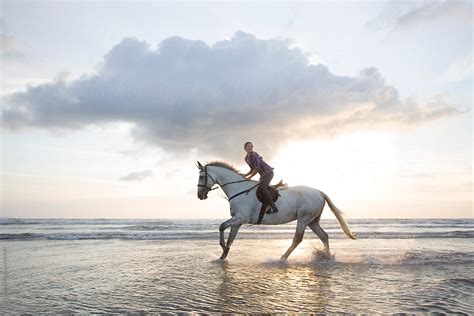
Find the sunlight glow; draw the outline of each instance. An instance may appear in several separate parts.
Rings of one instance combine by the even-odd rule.
[[[349,200],[356,194],[367,197],[377,188],[377,195],[387,197],[392,193],[395,177],[400,167],[395,135],[388,133],[378,133],[358,132],[332,139],[295,142],[282,149],[277,157],[273,161],[275,172],[274,182],[282,179],[291,186],[298,185],[310,186],[326,192],[332,197],[336,196],[340,199]]]

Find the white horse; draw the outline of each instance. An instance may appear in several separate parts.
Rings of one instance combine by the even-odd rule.
[[[212,190],[212,186],[216,184],[220,186],[228,198],[230,205],[231,218],[220,225],[220,244],[223,250],[221,259],[225,259],[240,227],[244,224],[257,224],[262,203],[256,197],[256,189],[258,182],[245,179],[237,170],[228,163],[217,161],[203,166],[198,161],[198,168],[200,169],[197,193],[198,198],[202,200],[207,198],[208,192]],[[296,186],[279,189],[280,198],[275,203],[280,212],[264,214],[262,224],[271,225],[282,224],[297,220],[296,231],[292,244],[281,258],[286,259],[302,240],[307,225],[320,238],[324,245],[327,253],[329,253],[328,235],[319,224],[320,219],[326,200],[335,215],[342,229],[349,238],[355,239],[343,217],[341,212],[332,202],[326,194],[314,188],[303,186]],[[224,231],[231,226],[231,231],[225,243]]]

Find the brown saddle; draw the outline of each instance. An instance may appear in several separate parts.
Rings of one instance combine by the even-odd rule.
[[[265,202],[264,197],[263,199],[261,191],[258,187],[256,194],[259,201],[263,203],[261,207],[257,224],[261,224],[261,222],[265,213],[266,208],[270,205],[269,204]],[[282,181],[281,179],[276,185],[271,185],[267,187],[267,188],[269,192],[272,197],[273,202],[277,201],[280,195],[277,189],[277,188],[281,186],[285,186]]]

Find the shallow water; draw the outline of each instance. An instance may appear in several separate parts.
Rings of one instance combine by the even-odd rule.
[[[124,220],[102,219],[0,219],[0,240],[31,240],[38,239],[61,240],[106,239],[141,240],[198,239],[210,239],[214,240],[219,237],[218,228],[222,220],[148,220],[130,219]],[[350,221],[350,227],[357,235],[359,239],[378,239],[449,238],[474,238],[474,221],[469,219],[447,219],[425,220],[385,219],[380,220],[355,219]],[[294,233],[296,221],[288,224],[275,226],[249,225],[243,226],[239,232],[239,239],[282,239],[291,238]],[[331,239],[345,239],[345,236],[336,220],[322,220],[321,225],[329,235]],[[317,238],[313,235],[309,234],[308,238]]]
[[[14,223],[10,220],[3,220],[2,235],[10,235],[0,241],[2,252],[0,306],[5,313],[37,313],[100,312],[115,313],[138,312],[295,312],[411,313],[420,312],[474,313],[474,249],[471,237],[430,237],[441,232],[441,227],[448,232],[465,230],[460,236],[472,234],[473,220],[441,221],[350,221],[349,225],[356,233],[373,231],[387,234],[352,240],[334,237],[338,228],[332,221],[323,224],[330,237],[331,255],[327,256],[321,251],[322,245],[307,229],[305,239],[286,262],[278,259],[292,242],[292,225],[276,227],[246,227],[238,236],[226,261],[218,260],[221,250],[214,232],[213,238],[198,234],[203,230],[217,229],[216,223],[203,221],[98,222],[94,220],[87,222],[48,221],[37,224]],[[191,234],[193,238],[159,238],[152,232],[160,232],[159,225],[184,234]],[[136,238],[136,231],[130,226],[145,226],[151,238]],[[394,232],[405,233],[402,239],[379,237],[392,236]],[[120,236],[100,235],[104,232],[120,231]],[[409,234],[419,229],[417,238],[409,238]],[[14,234],[31,234],[27,237],[13,238]],[[43,237],[36,236],[41,231]]]

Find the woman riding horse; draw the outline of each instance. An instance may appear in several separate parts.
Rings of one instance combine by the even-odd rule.
[[[268,187],[274,175],[273,168],[266,163],[263,159],[257,152],[253,151],[253,145],[251,142],[247,142],[244,144],[244,148],[247,153],[245,161],[251,169],[247,174],[243,174],[244,177],[249,180],[257,173],[261,174],[260,175],[260,181],[258,187],[264,198],[267,203],[272,208],[266,212],[267,214],[272,213],[278,212],[278,209],[275,205],[271,196],[270,192],[268,191]]]

